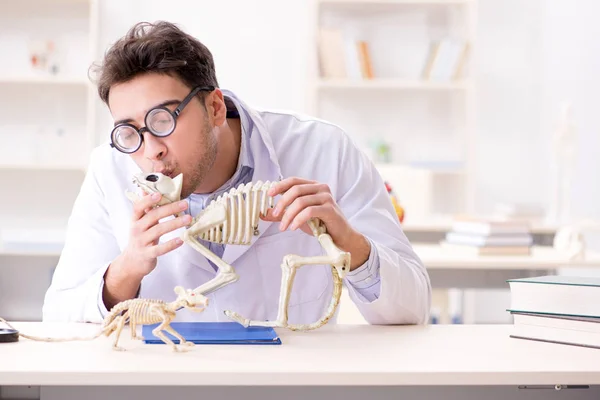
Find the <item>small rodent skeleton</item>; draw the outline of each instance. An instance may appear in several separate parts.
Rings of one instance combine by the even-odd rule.
[[[279,327],[294,330],[314,330],[326,324],[334,314],[339,304],[342,290],[342,280],[349,271],[351,259],[350,253],[339,249],[326,231],[325,225],[319,219],[313,218],[307,222],[313,234],[324,250],[325,255],[305,257],[293,254],[285,255],[281,263],[282,273],[277,319],[273,321],[263,321],[248,319],[233,311],[228,310],[224,313],[230,318],[246,327],[251,326]],[[183,233],[183,241],[214,263],[218,267],[217,276],[193,290],[195,294],[206,295],[238,280],[238,276],[234,268],[203,245],[198,239],[221,244],[250,245],[253,235],[258,235],[258,226],[260,215],[266,215],[268,209],[275,206],[275,198],[268,195],[269,190],[277,183],[257,181],[239,185],[211,201],[208,206],[197,215]],[[302,266],[313,264],[330,265],[333,279],[333,290],[331,302],[319,320],[306,324],[288,324],[288,307],[296,270]],[[162,193],[162,198],[158,206],[181,200],[182,173],[173,179],[160,173],[142,173],[134,176],[133,182],[147,194]],[[128,197],[133,201],[137,196],[128,191]]]
[[[162,300],[137,298],[123,301],[114,306],[104,319],[102,328],[95,335],[87,337],[69,337],[65,338],[43,337],[28,335],[17,331],[9,322],[2,318],[0,320],[17,332],[19,336],[35,341],[52,342],[79,341],[93,340],[103,335],[107,337],[116,332],[113,344],[113,349],[121,351],[125,349],[117,345],[123,328],[126,322],[130,323],[131,338],[144,340],[143,336],[137,336],[136,325],[160,324],[152,330],[153,334],[172,347],[173,351],[178,351],[178,347],[162,331],[169,332],[179,339],[183,350],[195,343],[189,342],[171,327],[170,324],[176,316],[176,311],[184,307],[195,312],[201,312],[208,304],[209,299],[177,285],[174,290],[178,297],[172,302],[167,303]]]
[[[90,340],[116,333],[112,349],[123,350],[118,343],[124,325],[129,322],[132,339],[144,339],[136,334],[136,325],[159,324],[152,332],[175,351],[179,349],[163,332],[169,332],[180,340],[182,350],[192,345],[170,326],[178,310],[185,308],[195,312],[201,312],[209,305],[207,295],[239,279],[235,269],[200,243],[198,239],[223,244],[250,245],[253,235],[258,235],[258,224],[260,215],[266,215],[268,208],[274,207],[275,199],[267,193],[276,183],[258,181],[240,185],[215,199],[193,219],[182,235],[185,242],[216,265],[218,269],[217,276],[193,290],[178,286],[174,289],[178,298],[168,303],[162,300],[138,298],[123,301],[114,306],[104,320],[101,330],[93,336],[61,338],[41,337],[17,333],[23,337],[34,341],[56,342]],[[293,330],[314,330],[326,324],[334,314],[339,304],[342,290],[342,280],[349,271],[351,258],[349,252],[343,251],[336,246],[321,220],[313,218],[307,222],[313,234],[324,249],[325,255],[305,257],[293,254],[284,255],[281,266],[282,274],[277,319],[273,321],[259,321],[246,318],[233,311],[225,310],[225,315],[246,327],[252,326],[278,327]],[[288,307],[296,271],[300,266],[322,264],[330,265],[334,287],[330,304],[318,321],[306,324],[288,324]],[[160,173],[142,174],[133,176],[133,182],[147,194],[160,193],[162,197],[156,207],[181,200],[182,174],[172,179]],[[137,201],[140,197],[127,190],[126,195],[132,201]],[[0,318],[8,326],[16,331],[14,327],[4,319]]]

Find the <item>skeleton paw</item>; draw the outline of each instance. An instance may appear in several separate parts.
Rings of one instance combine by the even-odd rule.
[[[191,347],[195,346],[195,343],[187,341],[185,342],[181,345]]]
[[[187,342],[182,344],[178,347],[175,347],[175,351],[181,352],[185,352],[190,350],[191,348],[191,346],[187,344],[191,342]],[[192,344],[193,346],[193,343]]]
[[[117,351],[121,351],[122,352],[126,351],[126,349],[122,347],[117,346],[113,346],[113,350]]]
[[[227,310],[223,313],[228,317],[234,321],[237,322],[247,328],[249,326],[250,320],[246,318],[244,318],[239,314],[235,312]]]

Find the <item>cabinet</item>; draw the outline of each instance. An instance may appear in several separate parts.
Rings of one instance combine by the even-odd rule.
[[[94,133],[98,103],[95,87],[88,77],[88,69],[97,58],[98,0],[31,0],[11,1],[1,0],[0,5],[0,52],[2,59],[0,66],[0,137],[2,152],[0,159],[0,178],[2,186],[0,201],[0,253],[27,255],[26,249],[57,253],[49,248],[48,243],[57,243],[56,232],[64,229],[74,201],[83,180],[90,153],[95,144]]]
[[[312,56],[309,62],[308,109],[318,117],[340,125],[371,158],[384,178],[388,181],[406,210],[405,224],[429,223],[437,219],[445,221],[454,214],[472,212],[474,199],[473,180],[475,168],[474,156],[475,138],[475,81],[472,75],[476,33],[477,2],[472,0],[315,0],[313,4]]]

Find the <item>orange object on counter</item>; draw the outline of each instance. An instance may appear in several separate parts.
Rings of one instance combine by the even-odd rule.
[[[402,223],[404,219],[405,215],[405,211],[403,207],[401,205],[398,199],[391,186],[388,182],[385,182],[386,189],[388,193],[389,194],[394,208],[400,222]]]

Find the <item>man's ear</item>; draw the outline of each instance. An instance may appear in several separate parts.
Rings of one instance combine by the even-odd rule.
[[[227,116],[227,111],[225,102],[224,97],[220,89],[216,88],[214,91],[205,97],[205,103],[208,116],[212,126],[220,126],[224,124]]]

